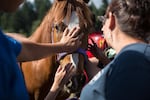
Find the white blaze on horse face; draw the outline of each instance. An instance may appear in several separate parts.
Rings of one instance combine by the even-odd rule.
[[[75,68],[77,68],[79,61],[78,56],[80,55],[76,53],[70,55],[71,59],[71,62]]]
[[[73,11],[71,15],[71,17],[69,23],[67,23],[66,18],[63,20],[64,24],[66,24],[67,25],[69,30],[71,30],[73,27],[78,26],[79,26],[79,20],[78,16],[77,16],[75,11]],[[77,68],[79,61],[78,56],[80,55],[78,54],[72,54],[70,56],[71,58],[71,62],[75,68]]]
[[[71,17],[69,23],[67,23],[66,18],[65,18],[63,22],[67,25],[69,30],[70,30],[75,26],[79,26],[79,20],[78,16],[77,16],[75,11],[73,11],[71,15]]]

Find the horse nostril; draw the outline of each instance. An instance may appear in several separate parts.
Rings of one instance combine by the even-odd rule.
[[[72,85],[72,81],[70,79],[67,84],[66,83],[67,87],[71,87]]]

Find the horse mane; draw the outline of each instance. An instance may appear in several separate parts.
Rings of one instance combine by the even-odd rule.
[[[66,20],[68,24],[70,19],[70,18],[72,11],[76,11],[77,15],[78,16],[80,21],[79,26],[82,28],[80,29],[85,29],[86,27],[86,29],[90,28],[93,24],[92,19],[91,21],[92,14],[90,10],[87,6],[85,2],[81,0],[55,0],[51,8],[48,12],[44,18],[42,22],[35,32],[34,32],[31,37],[30,35],[30,39],[31,39],[36,42],[52,42],[51,37],[52,37],[51,35],[53,24],[55,23],[59,24],[66,16]],[[43,32],[42,33],[42,34],[39,33]],[[40,41],[39,39],[40,36]]]
[[[54,5],[47,13],[46,15],[41,22],[41,23],[37,28],[35,31],[29,38],[30,39],[35,42],[44,43],[52,43],[52,37],[51,34],[53,25],[52,27],[53,20],[52,15],[52,13]]]

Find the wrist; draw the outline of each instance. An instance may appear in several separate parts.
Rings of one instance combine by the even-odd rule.
[[[65,51],[65,44],[61,42],[57,42],[56,44],[58,45],[58,51],[59,49],[58,53],[66,52]]]
[[[51,100],[49,99],[55,100],[55,99],[58,94],[60,90],[58,87],[58,86],[53,85],[50,90],[48,94],[45,98],[44,100]]]
[[[55,92],[59,91],[60,90],[60,86],[58,86],[58,85],[54,83],[51,88],[50,91]]]
[[[101,69],[103,69],[105,65],[99,60],[97,66]]]

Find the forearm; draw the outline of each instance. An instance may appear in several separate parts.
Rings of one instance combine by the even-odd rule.
[[[110,61],[110,59],[105,56],[105,54],[102,55],[101,53],[101,55],[96,58],[104,65],[107,65]]]
[[[71,73],[73,70],[74,66],[70,63],[69,63],[64,66],[59,66],[55,74],[54,81],[54,82],[47,96],[46,96],[45,100],[55,100],[55,98],[56,98],[58,94],[61,90],[63,88],[64,84],[66,84],[73,74]]]
[[[40,43],[41,44],[37,43],[36,43],[30,40],[24,36],[21,35],[16,33],[7,33],[7,35],[19,41],[20,43],[21,41],[22,47],[21,51],[20,53],[18,57],[17,56],[18,61],[22,62],[23,61],[28,61],[42,59],[40,58],[46,57],[53,54],[58,53],[65,51],[64,48],[61,47],[64,47],[63,43],[53,43],[55,44],[49,43],[42,43],[44,44]]]
[[[102,65],[106,65],[110,62],[110,58],[109,60],[106,56],[105,58],[98,60],[104,64]]]
[[[20,42],[22,44],[22,48],[20,53],[18,57],[17,58],[19,62],[30,61],[32,60],[36,60],[40,59],[44,57],[48,57],[48,56],[56,53],[67,52],[71,52],[77,49],[81,43],[78,38],[80,37],[71,38],[75,35],[71,36],[70,35],[66,33],[68,35],[65,35],[63,39],[59,42],[55,43],[36,43],[23,36],[16,34],[9,33],[6,35],[8,35],[13,38]],[[71,32],[70,33],[71,35]]]
[[[87,64],[85,68],[86,68],[86,71],[90,80],[94,77],[92,76],[95,76],[101,69],[97,67],[98,59],[97,60],[94,56],[93,58],[89,58],[89,61],[88,59]]]
[[[49,92],[44,100],[55,100],[57,96],[61,89],[60,90],[60,86],[57,86],[59,85],[55,82],[54,82]]]
[[[48,94],[44,100],[55,100],[59,92],[59,90],[55,90],[55,91],[50,90]]]
[[[21,52],[18,57],[17,56],[18,61],[28,61],[42,59],[40,58],[46,57],[53,54],[62,52],[65,50],[61,47],[63,47],[63,44],[59,43],[52,44],[50,43],[39,44],[29,41],[24,42],[26,41],[22,42],[22,48]]]

